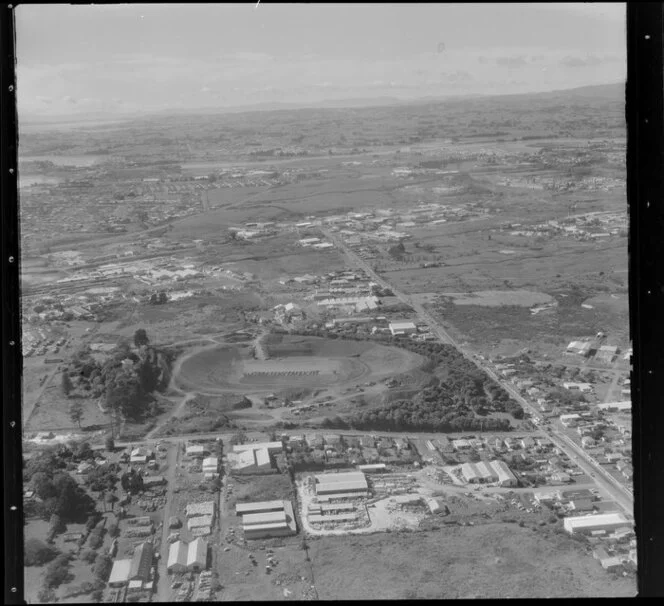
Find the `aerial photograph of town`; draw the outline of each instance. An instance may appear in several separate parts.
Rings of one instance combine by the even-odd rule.
[[[633,511],[627,237],[624,4],[494,5],[258,5],[20,5],[16,11],[21,257],[23,485],[25,600],[29,603],[635,597],[637,554]]]

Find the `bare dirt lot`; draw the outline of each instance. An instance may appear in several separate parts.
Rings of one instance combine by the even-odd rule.
[[[584,547],[568,537],[549,532],[547,536],[530,528],[498,523],[472,527],[452,527],[417,533],[383,533],[366,536],[311,538],[309,542],[318,593],[322,600],[372,599],[497,598],[518,598],[634,596],[637,588],[633,579],[610,577],[586,551]]]

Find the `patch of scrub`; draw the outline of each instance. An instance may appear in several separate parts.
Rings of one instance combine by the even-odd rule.
[[[492,307],[503,306],[510,306],[531,307],[535,305],[541,305],[555,302],[555,299],[548,294],[524,290],[498,291],[488,290],[490,291],[479,291],[472,293],[443,293],[442,296],[452,298],[455,305],[475,305]]]

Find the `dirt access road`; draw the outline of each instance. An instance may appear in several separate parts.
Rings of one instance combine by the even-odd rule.
[[[166,504],[164,506],[162,522],[162,537],[160,549],[160,556],[158,564],[159,578],[157,590],[157,602],[169,602],[172,598],[172,591],[170,588],[170,581],[167,570],[169,544],[167,540],[170,533],[169,524],[169,517],[172,506],[173,494],[175,483],[176,473],[180,450],[180,443],[169,444],[167,458],[168,471],[166,476],[167,484]]]

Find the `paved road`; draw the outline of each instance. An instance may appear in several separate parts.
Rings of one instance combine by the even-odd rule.
[[[503,387],[526,411],[530,411],[534,416],[539,416],[539,411],[518,392],[510,383],[503,380],[489,367],[478,360],[473,354],[466,351],[451,337],[435,318],[419,303],[412,301],[410,297],[394,288],[391,284],[379,276],[368,264],[356,254],[335,234],[325,229],[319,230],[334,243],[347,257],[354,264],[365,271],[372,279],[383,287],[390,289],[399,300],[412,307],[419,317],[441,341],[452,345],[469,360],[491,377],[494,381]],[[566,436],[549,429],[543,428],[548,437],[560,450],[564,452],[589,474],[593,474],[598,484],[602,485],[608,493],[629,515],[633,515],[633,498],[630,492],[601,467],[592,461],[588,455]]]

